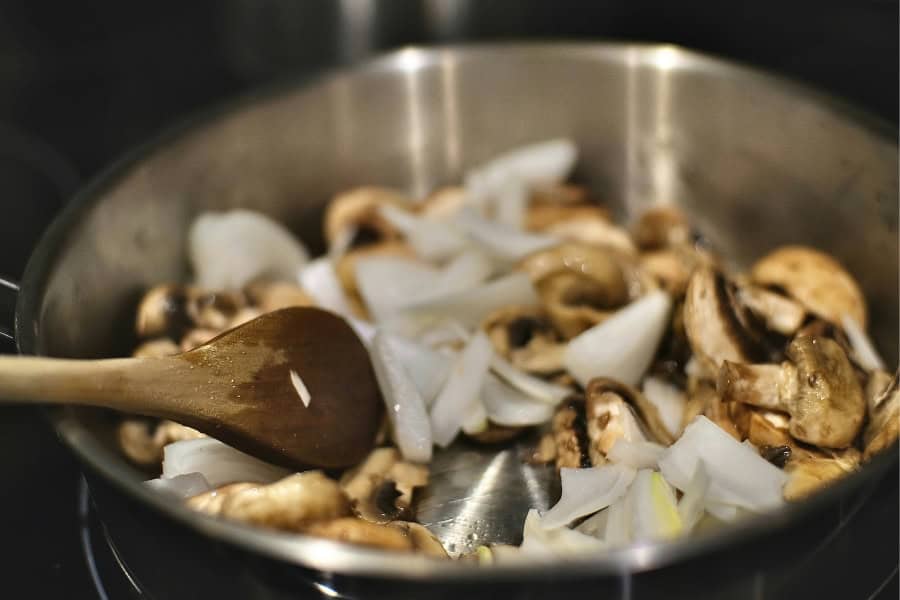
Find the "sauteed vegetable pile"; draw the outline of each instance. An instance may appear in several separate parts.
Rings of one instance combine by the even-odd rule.
[[[511,151],[466,173],[463,185],[439,188],[424,198],[412,198],[398,190],[374,186],[352,189],[333,197],[323,218],[327,252],[316,259],[284,226],[250,210],[201,214],[193,223],[188,241],[194,276],[190,283],[164,283],[147,291],[137,311],[138,357],[165,356],[188,350],[241,323],[283,306],[319,306],[343,316],[367,345],[386,408],[378,446],[360,465],[343,473],[293,472],[258,460],[178,423],[123,417],[117,433],[124,454],[136,464],[161,476],[147,483],[203,512],[266,527],[388,549],[447,556],[439,541],[415,520],[416,494],[427,485],[432,454],[453,443],[502,445],[523,434],[534,440],[533,461],[556,466],[562,494],[551,510],[527,514],[521,547],[484,547],[468,559],[484,561],[602,551],[638,541],[669,539],[799,500],[853,471],[898,438],[898,377],[889,373],[868,338],[866,302],[855,279],[831,255],[800,245],[778,247],[741,271],[707,246],[675,205],[654,205],[628,223],[618,223],[588,188],[567,182],[577,160],[577,149],[569,140],[551,140]],[[317,402],[298,377],[294,387],[305,404]]]

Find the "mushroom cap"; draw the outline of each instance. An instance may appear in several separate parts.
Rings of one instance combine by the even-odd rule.
[[[378,207],[385,204],[406,208],[412,204],[410,199],[400,191],[385,187],[371,186],[362,186],[337,195],[329,202],[324,219],[324,233],[327,243],[332,244],[342,232],[352,228],[362,229],[364,227],[370,230],[378,240],[400,238],[400,234],[390,223],[379,214]]]
[[[850,315],[864,330],[867,325],[867,315],[865,299],[855,279],[832,257],[818,250],[802,246],[784,246],[759,259],[751,268],[751,279],[759,285],[779,287],[812,312],[840,326],[844,315]]]
[[[466,203],[467,195],[465,188],[461,186],[444,186],[433,191],[423,200],[417,206],[419,214],[425,217],[440,220],[451,217],[457,213]]]
[[[793,501],[802,499],[817,491],[826,485],[856,470],[860,462],[860,452],[854,448],[850,448],[840,451],[825,451],[794,448],[784,468],[789,478],[783,489],[783,493],[786,500]]]
[[[796,368],[797,374],[796,394],[786,400],[791,417],[790,433],[799,440],[827,448],[845,448],[851,444],[860,430],[866,412],[866,402],[857,376],[845,353],[837,343],[830,339],[810,336],[795,337],[787,348],[787,355]]]
[[[176,284],[161,284],[153,287],[145,293],[138,306],[137,310],[135,328],[139,338],[150,338],[164,336],[174,339],[180,339],[184,332],[192,327],[194,323],[187,307],[190,297],[188,287]]]
[[[547,228],[560,223],[584,219],[589,220],[600,220],[609,223],[608,211],[596,205],[586,204],[565,204],[533,203],[527,209],[525,217],[525,228],[530,231],[538,232],[547,230]]]
[[[669,205],[652,206],[644,211],[632,226],[632,236],[636,244],[643,250],[650,250],[659,249],[669,246],[675,246],[688,243],[691,238],[691,229],[685,215],[676,207]]]
[[[657,442],[665,446],[671,445],[675,440],[661,418],[657,407],[646,398],[638,389],[610,378],[599,377],[591,380],[588,384],[585,392],[588,411],[589,421],[594,405],[602,400],[608,401],[611,395],[618,396],[632,408],[639,420],[646,428],[651,437]]]

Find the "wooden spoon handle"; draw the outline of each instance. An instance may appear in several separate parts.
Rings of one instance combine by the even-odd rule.
[[[171,396],[159,392],[161,384],[166,381],[166,373],[178,368],[178,361],[170,359],[129,359],[78,360],[30,357],[7,357],[0,357],[0,402],[52,404],[75,404],[105,407],[130,412],[161,415],[170,414],[175,405]]]

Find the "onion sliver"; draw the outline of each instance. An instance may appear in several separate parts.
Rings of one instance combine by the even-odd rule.
[[[694,474],[686,487],[678,504],[678,510],[685,532],[690,532],[702,518],[705,509],[706,497],[710,482],[710,480],[702,459],[697,462]]]
[[[211,437],[204,437],[175,442],[165,446],[162,470],[162,477],[167,479],[190,473],[200,473],[213,489],[229,483],[239,482],[272,483],[290,474],[289,470],[265,462],[246,454]]]
[[[421,258],[431,261],[441,261],[453,256],[463,250],[467,243],[466,238],[450,224],[420,217],[395,206],[384,204],[378,207],[381,216],[403,233],[409,243]]]
[[[542,527],[550,529],[564,526],[576,519],[593,513],[609,506],[625,494],[635,477],[636,470],[622,465],[605,465],[598,467],[573,469],[567,468],[560,469],[560,475],[562,492],[559,502],[541,517]]]
[[[537,425],[548,421],[552,418],[554,410],[553,405],[534,399],[505,383],[490,372],[486,377],[481,393],[483,402],[490,420],[496,424],[514,427]]]
[[[884,369],[884,363],[864,329],[856,321],[853,317],[845,314],[842,319],[843,328],[850,343],[854,357],[861,367],[869,371],[873,370]]]
[[[372,256],[360,258],[356,263],[355,274],[358,289],[370,313],[376,321],[384,320],[406,306],[426,297],[437,285],[440,280],[440,271],[418,260],[389,256]]]
[[[519,551],[530,558],[552,558],[562,556],[583,556],[605,550],[606,544],[599,539],[565,527],[553,528],[546,528],[537,510],[531,509],[526,516],[523,528],[523,540]]]
[[[372,363],[392,427],[394,438],[401,453],[408,460],[416,462],[429,462],[432,454],[432,442],[430,422],[422,394],[410,375],[404,362],[385,332],[379,331],[374,337],[371,350]]]
[[[616,440],[606,455],[607,460],[615,464],[619,464],[636,469],[653,469],[657,467],[659,459],[665,449],[662,445],[647,441],[630,441],[622,437]]]
[[[658,377],[650,376],[644,379],[642,390],[648,401],[656,407],[663,425],[676,439],[680,433],[686,404],[686,396],[680,389]]]
[[[564,364],[570,373],[584,386],[595,377],[610,377],[631,385],[636,385],[651,363],[668,324],[668,316],[671,304],[669,297],[664,291],[654,291],[618,311],[608,319],[578,335],[568,343],[564,357]]]
[[[443,387],[431,407],[431,420],[433,441],[441,447],[446,447],[456,436],[463,424],[473,411],[477,411],[480,403],[480,391],[488,371],[489,362],[492,351],[491,343],[482,331],[473,336],[467,345],[460,353]]]
[[[144,483],[148,486],[152,488],[174,496],[180,499],[186,499],[213,489],[202,473],[187,473],[169,478],[160,478],[149,480]]]
[[[634,479],[633,488],[633,541],[673,539],[682,532],[683,527],[677,508],[674,491],[659,472],[646,469],[639,471]]]
[[[298,272],[299,283],[306,293],[313,298],[317,306],[344,316],[351,315],[352,310],[334,268],[333,264],[328,257],[321,257],[313,260]]]
[[[695,418],[685,429],[682,435],[672,446],[668,447],[659,461],[660,470],[668,482],[683,491],[687,489],[701,459],[703,460],[710,479],[707,500],[713,502],[741,507],[754,512],[760,512],[778,507],[783,504],[782,488],[787,480],[787,475],[751,449],[736,440],[703,415]]]
[[[445,383],[454,361],[453,357],[441,353],[415,341],[386,331],[379,330],[379,335],[390,348],[391,353],[395,355],[415,384],[425,403],[429,408]]]
[[[491,360],[491,368],[496,374],[510,385],[536,400],[555,406],[573,392],[569,388],[548,382],[519,370],[503,358],[495,354]]]
[[[292,280],[297,272],[309,259],[309,254],[301,242],[281,224],[258,212],[240,209],[221,213],[205,212],[193,220],[188,236],[189,254],[197,285],[210,289],[238,289],[258,278]]]
[[[571,171],[577,158],[577,147],[570,139],[558,138],[525,145],[503,153],[473,170],[470,174],[486,182],[487,187],[495,187],[511,179],[520,181],[530,187],[551,185],[563,181]]]
[[[456,222],[469,238],[491,255],[507,263],[512,263],[534,252],[558,245],[561,241],[553,236],[529,233],[514,229],[503,224],[486,220],[478,216],[469,210],[463,210],[457,215]]]

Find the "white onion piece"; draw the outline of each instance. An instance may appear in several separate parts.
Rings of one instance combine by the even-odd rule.
[[[521,230],[525,219],[525,215],[528,202],[528,191],[524,182],[519,179],[509,178],[494,191],[494,220],[514,230]]]
[[[573,392],[569,388],[543,380],[517,369],[510,363],[495,353],[491,360],[491,370],[511,386],[519,390],[534,399],[555,406]]]
[[[180,499],[186,499],[213,489],[202,473],[187,473],[169,478],[159,478],[146,481],[145,484],[149,487],[167,494],[172,495]]]
[[[564,526],[576,519],[593,513],[607,507],[625,494],[635,477],[636,471],[632,468],[620,465],[604,465],[599,467],[585,468],[564,468],[560,469],[561,491],[560,501],[541,517],[543,527],[549,529]]]
[[[423,299],[435,288],[440,280],[440,271],[418,260],[391,256],[371,256],[358,259],[355,268],[355,276],[358,289],[370,313],[376,321],[382,321],[408,305],[413,304],[418,300]]]
[[[669,297],[664,291],[654,291],[626,306],[604,321],[580,334],[568,343],[564,356],[564,364],[569,372],[584,386],[595,377],[610,377],[631,385],[636,385],[651,363],[668,323],[668,316],[671,305]]]
[[[672,446],[668,447],[659,461],[660,470],[671,484],[682,490],[688,487],[700,460],[704,461],[710,480],[707,496],[708,501],[737,506],[755,512],[762,512],[783,505],[782,488],[787,480],[787,475],[751,449],[736,440],[703,415],[695,418],[685,429],[682,435]]]
[[[407,370],[407,365],[395,350],[387,333],[380,331],[375,335],[372,345],[371,356],[373,367],[386,407],[386,411],[392,426],[393,435],[399,449],[405,459],[416,462],[429,462],[432,454],[432,442],[430,422],[422,394]]]
[[[537,425],[548,421],[552,418],[554,411],[553,405],[533,399],[522,392],[508,385],[490,372],[484,382],[481,392],[483,402],[490,420],[498,424],[512,427]]]
[[[498,309],[512,304],[528,306],[536,305],[540,302],[529,277],[526,273],[514,273],[468,290],[433,299],[410,306],[388,322],[388,328],[413,337],[441,320],[448,319],[456,321],[466,328],[475,328],[485,315]]]
[[[609,506],[606,527],[603,538],[610,547],[622,546],[632,542],[632,528],[634,497],[634,488],[630,487],[627,493]]]
[[[668,431],[675,437],[679,435],[686,405],[686,395],[677,387],[656,376],[649,376],[644,379],[642,390],[647,400],[657,408],[661,421]]]
[[[491,343],[483,332],[478,332],[460,353],[443,387],[431,407],[431,423],[434,442],[442,447],[446,447],[455,438],[463,423],[473,411],[477,411],[480,400],[479,394],[488,371],[489,362],[492,351]]]
[[[710,480],[702,459],[697,462],[695,471],[682,496],[678,504],[678,510],[685,532],[690,532],[702,518],[705,509],[706,495],[709,488]]]
[[[272,483],[290,474],[289,470],[264,462],[210,437],[174,442],[165,446],[162,470],[162,478],[166,479],[190,473],[201,473],[213,489],[229,483],[239,482]]]
[[[407,372],[415,384],[425,403],[429,408],[445,383],[453,365],[454,358],[434,350],[422,344],[404,337],[385,331],[379,330],[379,335],[390,348],[391,353],[405,366]]]
[[[624,465],[635,469],[653,469],[657,467],[658,461],[665,449],[663,446],[649,441],[629,441],[624,436],[616,440],[605,457],[612,463]]]
[[[579,532],[600,539],[604,536],[608,521],[609,509],[603,509],[583,521],[573,529]]]
[[[379,207],[379,211],[382,217],[403,233],[409,243],[421,258],[431,261],[442,261],[460,252],[467,244],[465,237],[450,224],[420,217],[398,207],[384,204]]]
[[[463,432],[469,435],[477,434],[485,431],[488,427],[488,415],[484,404],[480,397],[473,404],[461,423],[461,428]]]
[[[298,276],[299,283],[306,293],[313,298],[317,306],[344,316],[351,315],[352,310],[334,268],[333,264],[328,257],[321,257],[313,260],[300,270]]]
[[[283,226],[263,214],[247,210],[239,209],[221,213],[209,212],[203,213],[194,219],[188,235],[189,253],[196,283],[200,286],[211,289],[239,289],[254,280],[263,277],[282,280],[292,280],[299,269],[309,261],[309,254],[301,242]]]
[[[531,508],[526,517],[523,528],[523,540],[519,551],[530,558],[544,558],[549,559],[566,556],[581,556],[588,555],[605,550],[606,545],[603,541],[575,530],[562,527],[549,529],[545,527],[537,510]]]
[[[441,272],[433,295],[439,295],[450,294],[464,291],[484,282],[490,277],[494,270],[494,264],[484,253],[474,250],[468,250],[458,255],[445,265]]]
[[[632,492],[633,496],[633,520],[632,525],[633,541],[643,541],[672,539],[678,536],[682,531],[682,523],[677,508],[674,491],[659,472],[648,469],[643,469],[638,472],[634,479]]]
[[[486,220],[480,217],[470,210],[463,210],[457,215],[456,222],[469,238],[491,255],[504,262],[512,263],[534,252],[558,245],[561,241],[553,236],[523,232],[499,223]]]
[[[470,333],[461,325],[457,322],[449,319],[446,319],[439,322],[420,333],[417,339],[421,344],[433,349],[447,349],[452,350],[458,344],[464,345],[471,337]]]
[[[472,171],[490,187],[495,187],[510,179],[518,180],[530,187],[551,185],[563,181],[570,174],[577,158],[577,148],[573,141],[563,138],[559,138],[522,146],[499,155]]]
[[[885,366],[883,361],[879,355],[867,333],[854,318],[846,314],[842,318],[842,325],[850,344],[853,355],[860,366],[867,370],[884,370]]]
[[[740,509],[736,506],[728,504],[720,503],[708,500],[705,505],[705,509],[707,512],[718,520],[724,522],[734,522],[740,515]]]

